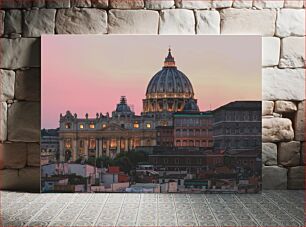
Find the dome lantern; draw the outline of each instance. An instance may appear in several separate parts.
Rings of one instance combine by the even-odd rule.
[[[168,51],[168,55],[165,59],[164,63],[164,67],[177,67],[175,66],[175,62],[174,58],[171,53],[171,48],[169,48]]]

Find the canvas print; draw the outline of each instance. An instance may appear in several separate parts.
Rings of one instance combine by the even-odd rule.
[[[41,162],[41,192],[78,192],[98,193],[107,192],[140,193],[258,193],[261,189],[261,36],[139,36],[61,35],[57,36],[45,35],[42,39],[42,83]]]

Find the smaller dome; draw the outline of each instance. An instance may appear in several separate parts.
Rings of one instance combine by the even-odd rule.
[[[189,99],[184,106],[183,111],[186,112],[199,112],[199,108],[195,100],[193,99]]]
[[[117,104],[116,112],[132,112],[130,108],[127,104],[127,101],[125,96],[122,96],[120,100],[120,102],[121,103]]]

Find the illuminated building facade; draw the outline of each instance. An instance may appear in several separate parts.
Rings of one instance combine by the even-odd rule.
[[[198,108],[196,102],[192,85],[186,75],[177,69],[174,59],[169,48],[168,56],[165,59],[163,68],[153,76],[148,85],[146,92],[146,96],[143,102],[143,110],[141,115],[136,115],[131,109],[127,102],[127,100],[123,95],[115,110],[110,114],[97,113],[95,118],[89,118],[87,113],[85,118],[79,118],[77,114],[73,114],[68,110],[65,115],[60,115],[59,145],[61,161],[75,161],[81,158],[86,159],[90,157],[98,157],[107,156],[112,158],[121,152],[126,152],[134,149],[137,147],[164,146],[175,147],[174,138],[174,125],[178,126],[174,116],[175,113],[184,112],[188,112],[190,108]],[[208,145],[206,138],[205,140],[206,146]],[[196,139],[194,145],[198,144]]]

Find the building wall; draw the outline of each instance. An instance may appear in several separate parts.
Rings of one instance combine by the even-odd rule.
[[[187,114],[181,113],[183,114],[175,114],[174,117],[174,143],[176,147],[213,147],[213,135],[212,131],[213,127],[213,118],[212,114],[207,115],[203,113],[191,114]]]
[[[247,149],[253,148],[260,147],[262,138],[261,133],[262,135],[261,129],[262,125],[261,120],[261,103],[259,102],[257,103],[249,103],[249,105],[252,105],[252,108],[234,108],[228,109],[227,106],[232,104],[229,104],[218,108],[214,113],[214,124],[213,128],[214,134],[214,147],[224,149],[230,148],[234,149],[249,148]],[[246,104],[236,102],[241,106]]]
[[[305,102],[305,54],[304,49],[305,37],[305,7],[306,3],[301,0],[280,0],[276,1],[264,0],[230,0],[226,1],[190,0],[145,0],[129,1],[107,0],[2,0],[0,8],[0,45],[1,49],[0,74],[1,81],[0,100],[0,151],[2,164],[0,172],[2,189],[33,191],[39,191],[39,172],[40,108],[40,37],[42,33],[55,34],[76,34],[80,33],[107,34],[217,34],[257,34],[263,36],[263,95],[264,103],[263,116],[263,151],[264,157],[263,166],[263,188],[273,189],[278,188],[303,188],[304,168],[305,163],[302,151],[305,146],[304,126],[305,114],[304,110]],[[71,22],[72,16],[77,23]],[[121,19],[127,17],[129,21]]]

